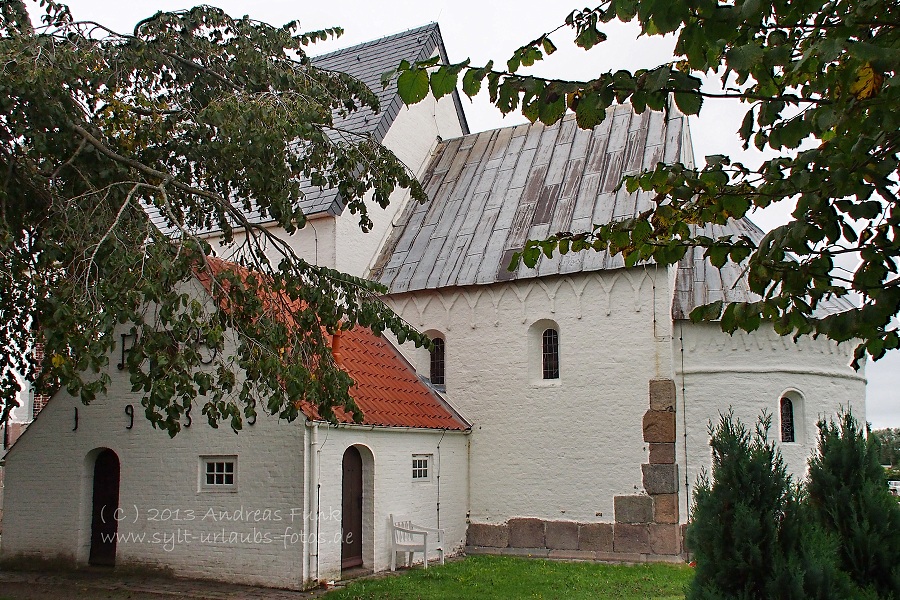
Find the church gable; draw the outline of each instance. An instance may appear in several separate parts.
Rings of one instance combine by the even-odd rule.
[[[403,60],[412,62],[425,60],[438,52],[445,63],[447,59],[438,23],[431,24],[319,56],[309,58],[311,62],[317,68],[351,75],[365,84],[379,99],[380,112],[375,113],[368,107],[362,107],[344,116],[334,115],[334,129],[354,135],[371,136],[381,144],[404,104],[397,93],[396,79],[385,88],[381,82],[381,74],[395,67]],[[306,218],[323,215],[338,216],[343,212],[344,204],[336,188],[321,188],[312,184],[309,180],[304,180],[301,187],[304,197],[300,204]],[[175,233],[161,214],[149,206],[147,210],[156,226],[166,233]],[[468,128],[457,91],[455,91],[451,94],[462,131],[468,134]],[[249,221],[255,223],[266,223],[272,221],[271,217],[261,215],[258,210],[252,208],[245,213]]]

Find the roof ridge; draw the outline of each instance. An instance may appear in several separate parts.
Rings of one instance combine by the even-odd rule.
[[[378,38],[374,40],[365,41],[346,48],[335,50],[324,54],[318,55],[310,56],[310,60],[314,62],[320,60],[334,57],[346,53],[350,53],[375,45],[416,33],[429,33],[438,27],[438,23],[435,20],[427,24],[401,31]]]
[[[518,123],[470,133],[450,138],[443,138],[440,143],[445,143],[454,140],[486,134],[522,126],[541,126],[547,128],[558,126],[564,122],[576,119],[577,115],[573,112],[567,112],[560,120],[550,125],[547,125],[538,120],[531,122]],[[612,111],[613,114],[607,115],[606,119],[611,116],[622,107],[628,107],[630,110],[632,106],[630,102],[615,103],[605,110]],[[654,110],[648,108],[645,110]],[[658,113],[663,111],[654,111]]]

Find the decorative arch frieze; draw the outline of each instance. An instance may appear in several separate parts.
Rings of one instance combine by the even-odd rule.
[[[464,302],[468,315],[469,327],[476,329],[487,312],[492,316],[488,320],[497,328],[501,322],[501,312],[517,313],[522,324],[528,323],[528,306],[536,303],[545,302],[550,314],[556,314],[559,308],[557,304],[562,290],[571,290],[576,318],[581,319],[584,314],[585,297],[589,298],[590,305],[608,316],[630,304],[630,310],[640,313],[644,302],[642,295],[649,280],[652,286],[652,274],[645,271],[623,269],[610,272],[594,272],[556,278],[538,278],[463,288],[444,288],[401,293],[385,298],[402,317],[421,328],[427,326],[449,331],[452,326],[452,314],[458,302]],[[624,293],[633,295],[634,302],[615,303],[617,285]],[[432,304],[436,300],[440,306],[437,315]],[[508,306],[508,297],[514,298],[513,304],[515,308]]]

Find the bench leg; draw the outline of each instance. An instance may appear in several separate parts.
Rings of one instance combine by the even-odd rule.
[[[390,569],[393,573],[396,569],[396,558],[397,552],[392,547],[391,558],[391,562]]]

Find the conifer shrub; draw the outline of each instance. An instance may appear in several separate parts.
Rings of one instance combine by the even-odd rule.
[[[836,539],[838,546],[839,566],[860,587],[880,598],[900,598],[900,507],[888,489],[885,474],[880,462],[880,448],[876,436],[864,434],[856,420],[849,411],[840,415],[837,422],[820,420],[818,424],[818,452],[810,458],[807,491],[807,500],[812,517]]]
[[[815,525],[801,502],[801,489],[792,482],[779,452],[767,436],[772,417],[763,413],[752,434],[730,411],[720,416],[717,426],[710,425],[712,456],[712,474],[702,472],[694,493],[691,523],[687,531],[686,543],[696,562],[696,572],[687,594],[687,600],[735,599],[742,600],[849,598],[853,595],[847,577],[838,571],[835,564],[836,548],[832,538]]]

